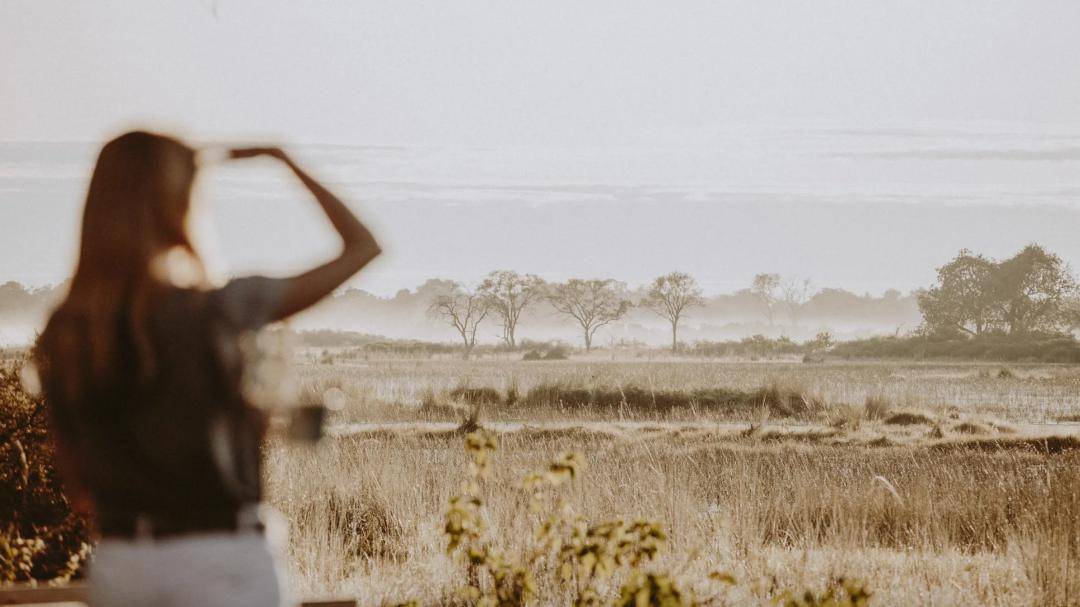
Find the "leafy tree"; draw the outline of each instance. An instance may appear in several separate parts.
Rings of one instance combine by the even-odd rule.
[[[53,580],[64,581],[80,575],[90,550],[90,531],[85,500],[70,500],[64,493],[59,473],[54,464],[56,457],[53,441],[49,438],[47,406],[41,394],[29,387],[20,368],[26,361],[17,359],[9,362],[0,362],[0,521],[0,589],[7,583]]]
[[[571,279],[565,283],[553,284],[546,290],[547,299],[554,309],[560,313],[570,317],[579,324],[583,332],[585,346],[587,352],[591,350],[593,337],[599,328],[618,320],[627,313],[630,303],[623,294],[623,285],[612,279]]]
[[[452,282],[447,290],[435,296],[429,304],[428,314],[436,318],[440,318],[449,323],[461,336],[464,346],[463,358],[468,359],[475,345],[477,328],[491,310],[487,300],[477,291],[467,289],[458,283]]]
[[[994,328],[995,304],[992,285],[997,267],[993,261],[964,249],[960,251],[957,257],[937,270],[938,284],[919,295],[918,303],[926,325],[933,333],[946,334],[959,331],[972,335],[978,335]]]
[[[770,327],[774,324],[774,315],[776,306],[779,299],[778,294],[778,290],[780,286],[780,278],[779,274],[771,273],[764,273],[755,275],[750,291],[759,302]]]
[[[492,271],[480,285],[479,292],[490,308],[502,320],[503,338],[507,346],[512,348],[516,347],[515,331],[522,311],[543,294],[543,280],[534,275],[521,275],[512,271]]]
[[[988,333],[1006,333],[1013,335],[1032,333],[1054,333],[1064,331],[1075,325],[1078,319],[1076,301],[1077,285],[1068,266],[1057,256],[1036,245],[1029,245],[1009,259],[999,263],[963,249],[952,261],[938,269],[938,283],[919,295],[919,306],[924,318],[924,325],[931,333],[981,335]]]
[[[693,306],[699,306],[703,304],[702,292],[695,279],[688,274],[680,272],[674,272],[656,278],[650,285],[642,305],[653,311],[667,320],[671,324],[672,336],[672,353],[676,353],[678,348],[677,332],[679,323],[686,309]]]
[[[1034,332],[1054,332],[1062,330],[1070,324],[1066,305],[1076,292],[1076,284],[1068,267],[1057,255],[1048,252],[1038,245],[1029,245],[1013,257],[998,264],[994,276],[992,294],[1000,319],[1009,334],[1020,334]]]

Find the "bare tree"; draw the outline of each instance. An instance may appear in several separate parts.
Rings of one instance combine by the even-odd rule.
[[[557,311],[574,319],[580,326],[583,331],[585,347],[587,352],[591,350],[593,337],[599,328],[617,320],[625,314],[630,304],[627,298],[623,296],[621,284],[612,279],[572,279],[564,283],[550,285],[547,291],[547,299]]]
[[[809,301],[812,290],[812,284],[809,278],[800,280],[794,277],[790,277],[784,280],[780,288],[781,298],[790,322],[792,326],[797,326],[803,305]]]
[[[677,332],[679,323],[685,310],[693,306],[699,306],[704,303],[701,290],[694,278],[688,274],[680,272],[674,272],[658,277],[650,285],[642,305],[668,320],[671,325],[672,337],[672,353],[676,353],[678,346]]]
[[[755,275],[750,291],[760,302],[769,326],[773,326],[775,309],[778,301],[778,296],[777,292],[780,285],[780,275],[773,273],[764,273]]]
[[[463,357],[468,360],[475,345],[477,329],[490,310],[488,303],[484,297],[477,291],[468,289],[456,282],[452,282],[449,291],[436,295],[429,305],[428,312],[432,317],[440,318],[447,322],[457,330],[463,341],[464,351]]]
[[[512,348],[516,347],[515,331],[522,311],[543,294],[543,280],[534,275],[521,275],[512,271],[493,271],[487,276],[478,289],[490,308],[502,321],[503,339],[507,346]]]

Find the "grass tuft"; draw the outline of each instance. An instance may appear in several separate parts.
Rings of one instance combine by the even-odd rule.
[[[888,425],[898,425],[902,426],[917,425],[934,425],[935,421],[925,414],[916,412],[898,412],[884,419],[883,422]]]

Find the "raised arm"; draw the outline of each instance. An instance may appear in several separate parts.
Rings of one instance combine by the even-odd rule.
[[[343,241],[343,249],[335,259],[296,276],[283,279],[278,300],[267,321],[275,321],[288,317],[309,307],[328,295],[380,254],[381,250],[370,231],[364,226],[344,203],[304,171],[279,148],[244,148],[232,150],[230,157],[240,159],[266,155],[283,161],[310,191]]]

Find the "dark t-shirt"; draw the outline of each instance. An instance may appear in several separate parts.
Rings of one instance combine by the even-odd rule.
[[[210,291],[170,288],[155,296],[150,314],[150,335],[155,356],[153,379],[147,383],[114,381],[80,396],[77,402],[59,402],[48,394],[56,430],[77,461],[78,474],[96,503],[103,529],[112,521],[127,521],[135,515],[197,521],[216,521],[261,497],[259,451],[265,428],[264,416],[245,399],[241,387],[244,360],[241,349],[241,336],[268,323],[279,299],[280,281],[259,276],[232,280],[223,288]]]

